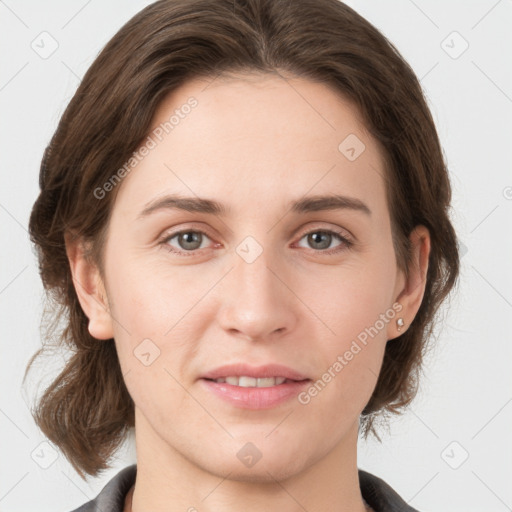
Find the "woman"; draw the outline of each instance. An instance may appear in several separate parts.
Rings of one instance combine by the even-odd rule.
[[[413,509],[383,480],[357,468],[357,435],[376,434],[376,418],[403,410],[415,396],[423,354],[437,310],[456,282],[459,265],[456,237],[448,215],[451,189],[435,126],[414,73],[390,43],[362,17],[337,0],[242,0],[161,0],[142,10],[115,35],[90,67],[62,118],[41,164],[40,191],[30,219],[30,234],[39,252],[41,278],[51,297],[62,306],[54,314],[67,322],[59,338],[74,351],[60,375],[45,392],[33,413],[38,426],[63,452],[81,476],[96,475],[104,469],[132,426],[135,430],[137,464],[124,469],[97,496],[77,511],[272,510],[388,511]]]

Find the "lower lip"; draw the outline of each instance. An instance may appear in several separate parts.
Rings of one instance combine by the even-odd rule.
[[[205,379],[200,380],[207,389],[226,401],[237,407],[251,410],[268,409],[279,405],[298,395],[304,387],[310,383],[310,380],[297,381],[289,382],[269,387],[241,387],[232,385],[225,383],[219,383]]]

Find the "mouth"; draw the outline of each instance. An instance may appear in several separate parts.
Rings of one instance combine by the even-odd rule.
[[[313,380],[299,372],[283,365],[273,364],[257,367],[250,366],[243,363],[237,363],[217,368],[203,375],[199,378],[204,390],[225,403],[238,408],[255,410],[270,409],[291,400],[299,394]]]
[[[214,381],[225,382],[229,384],[245,387],[266,387],[281,384],[287,380],[292,381],[297,381],[308,380],[308,377],[300,372],[289,367],[279,364],[268,364],[261,366],[253,366],[240,362],[219,367],[209,371],[202,375],[201,378]]]
[[[256,378],[248,376],[230,376],[226,377],[222,377],[215,379],[204,379],[216,383],[225,383],[234,386],[249,388],[264,388],[282,385],[282,384],[286,384],[306,381],[310,379],[295,380],[284,377],[270,377]]]

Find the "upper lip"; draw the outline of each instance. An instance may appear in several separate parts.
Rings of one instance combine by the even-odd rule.
[[[244,363],[234,363],[216,368],[203,374],[200,378],[209,379],[213,379],[224,378],[230,376],[246,376],[256,378],[283,377],[287,379],[299,381],[308,379],[308,377],[286,366],[278,364],[269,364],[261,366],[251,366]]]

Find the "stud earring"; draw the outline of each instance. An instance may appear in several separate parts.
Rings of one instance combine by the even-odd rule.
[[[399,317],[396,322],[397,324],[397,329],[399,332],[404,325],[404,322],[403,318]]]

